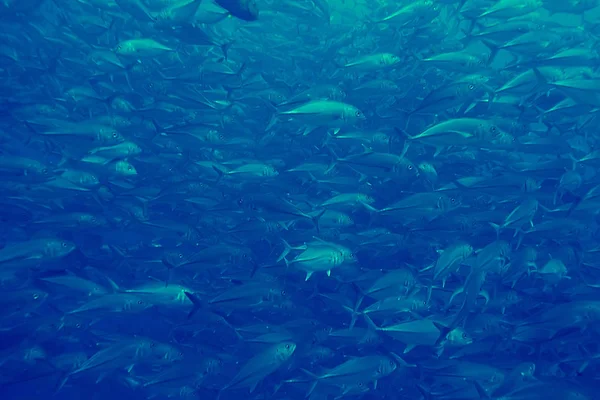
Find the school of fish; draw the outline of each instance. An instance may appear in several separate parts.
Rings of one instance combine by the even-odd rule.
[[[233,399],[314,400],[377,399],[474,400],[597,399],[600,371],[600,59],[600,0],[0,0],[0,390],[2,399]]]

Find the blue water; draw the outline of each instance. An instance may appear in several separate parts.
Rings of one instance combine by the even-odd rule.
[[[598,0],[376,0],[2,0],[0,10],[0,399],[31,399],[422,399],[596,399],[600,305],[599,279],[598,112],[600,105]]]

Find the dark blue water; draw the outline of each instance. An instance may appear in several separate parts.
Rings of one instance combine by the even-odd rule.
[[[598,0],[389,0],[2,0],[0,8],[0,399],[283,399],[337,400],[342,399],[512,400],[597,399],[600,313],[598,112],[600,105]]]

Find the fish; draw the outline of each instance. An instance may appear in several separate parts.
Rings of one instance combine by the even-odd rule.
[[[595,399],[598,370],[600,194],[600,134],[596,131],[600,107],[598,0],[75,0],[0,0],[0,386],[3,399],[68,398],[93,390],[95,396],[154,399],[326,399],[381,398],[480,400]]]

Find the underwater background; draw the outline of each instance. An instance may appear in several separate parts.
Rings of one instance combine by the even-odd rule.
[[[236,399],[326,400],[363,399],[469,400],[600,399],[600,130],[600,1],[587,0],[0,0],[0,400],[81,399],[91,400]]]

